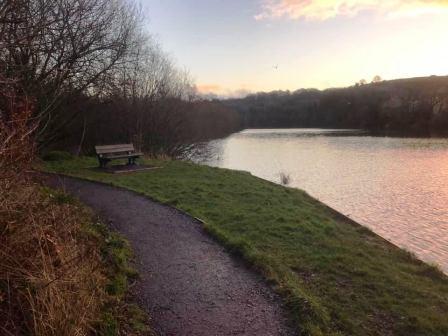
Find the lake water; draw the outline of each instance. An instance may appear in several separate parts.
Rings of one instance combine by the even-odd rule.
[[[209,142],[202,151],[194,156],[194,160],[209,165],[248,171],[257,176],[275,182],[280,183],[280,172],[289,175],[291,179],[290,186],[305,190],[311,195],[367,227],[393,243],[410,251],[423,260],[436,264],[448,274],[448,139],[375,137],[350,130],[295,129],[249,129],[233,135],[225,139]]]

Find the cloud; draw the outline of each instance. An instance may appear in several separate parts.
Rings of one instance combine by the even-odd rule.
[[[301,19],[313,21],[322,21],[340,16],[351,17],[355,16],[361,12],[366,11],[378,12],[392,17],[399,16],[417,16],[423,14],[440,12],[448,10],[448,0],[264,0],[262,6],[261,12],[255,16],[256,20],[272,19],[279,18]]]

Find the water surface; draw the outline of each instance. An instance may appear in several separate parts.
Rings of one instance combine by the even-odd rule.
[[[448,139],[375,137],[351,130],[293,129],[253,129],[240,132],[222,140],[213,141],[207,144],[202,152],[195,155],[195,160],[209,165],[248,171],[255,175],[268,180],[279,183],[281,173],[289,175],[291,179],[290,186],[303,189],[316,198],[371,229],[393,243],[414,253],[423,260],[438,265],[448,273]]]

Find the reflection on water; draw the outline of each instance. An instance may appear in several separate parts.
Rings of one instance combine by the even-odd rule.
[[[444,271],[448,273],[448,139],[372,137],[357,131],[343,130],[299,129],[286,129],[256,130],[252,129],[235,134],[223,140],[213,141],[204,146],[194,157],[196,161],[215,166],[249,171],[255,175],[278,183],[280,173],[290,174],[291,186],[303,189],[320,200],[368,227],[390,241],[413,252],[422,259],[439,265]]]

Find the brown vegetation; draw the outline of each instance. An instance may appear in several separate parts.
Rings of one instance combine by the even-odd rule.
[[[98,316],[104,300],[104,287],[105,279],[98,247],[92,245],[86,237],[80,234],[82,225],[89,217],[85,214],[80,214],[80,209],[75,206],[61,203],[47,194],[31,180],[27,171],[34,158],[34,144],[33,139],[36,126],[31,117],[31,106],[27,99],[15,96],[12,90],[2,90],[1,97],[8,109],[3,109],[0,121],[0,323],[1,335],[21,335],[25,333],[36,335],[84,335],[90,330]]]
[[[44,194],[37,186],[30,183],[17,183],[6,193],[2,193],[0,201],[1,216],[0,227],[2,234],[0,238],[0,323],[3,334],[20,335],[26,333],[37,335],[87,335],[98,321],[105,298],[104,288],[106,282],[98,246],[93,245],[90,238],[81,234],[81,226],[90,219],[89,215],[80,213],[80,208],[70,204],[59,204],[57,199],[52,198],[52,194]]]
[[[127,278],[132,272],[127,263],[130,255],[126,246],[117,235],[111,234],[96,222],[90,211],[64,194],[46,189],[29,173],[36,154],[34,138],[38,126],[33,114],[31,100],[20,95],[14,82],[4,80],[0,96],[3,107],[0,111],[0,335],[48,335],[61,336],[103,334],[107,331],[119,331],[124,335],[139,334],[130,323],[135,324],[139,329],[144,330],[146,316],[122,300],[127,290]],[[119,285],[114,284],[120,278]],[[113,246],[106,245],[110,241]]]

